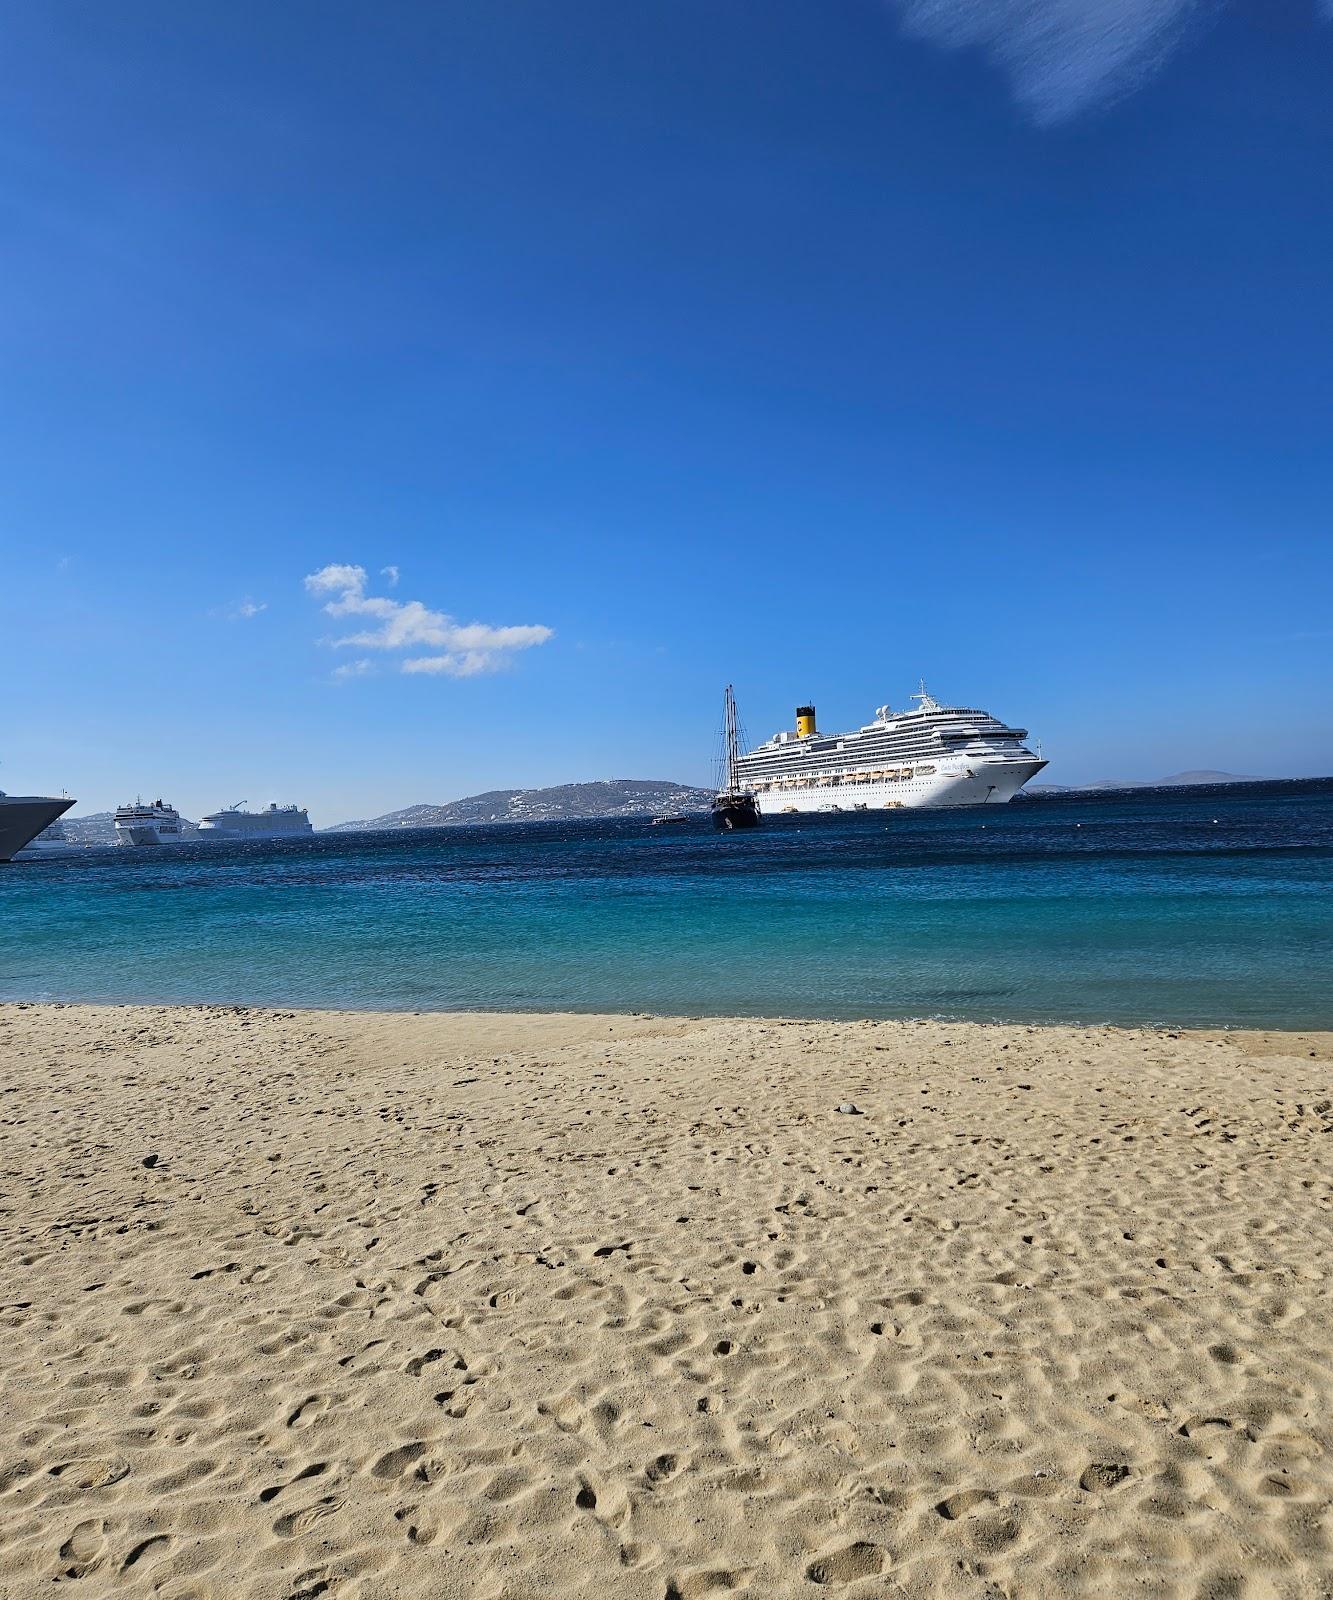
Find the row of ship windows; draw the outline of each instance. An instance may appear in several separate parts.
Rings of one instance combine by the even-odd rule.
[[[775,761],[780,764],[787,765],[814,758],[832,759],[836,755],[842,755],[844,759],[869,759],[898,756],[909,760],[938,753],[939,745],[935,743],[926,744],[919,740],[908,742],[893,742],[871,746],[859,744],[847,747],[839,751],[832,747],[818,751],[807,748],[790,747],[785,753],[753,751],[744,759],[752,761],[761,759]]]
[[[740,773],[754,777],[796,777],[799,781],[820,780],[846,769],[846,756],[841,763],[833,762],[802,764],[799,774],[792,773],[792,763],[773,763],[756,761],[752,758],[743,758],[740,764]],[[882,752],[879,757],[917,762],[927,758],[934,759],[943,755],[969,754],[964,750],[945,752],[936,751],[911,753]],[[855,769],[863,772],[871,769],[862,769],[858,761]]]
[[[872,759],[877,755],[881,758],[915,759],[921,756],[958,753],[973,749],[984,752],[1017,748],[1017,741],[1012,738],[1001,740],[992,736],[981,738],[971,738],[965,741],[950,741],[947,749],[902,748],[889,745],[874,750],[856,746],[838,753],[845,759]],[[762,750],[754,751],[742,758],[742,767],[752,770],[781,770],[799,760],[804,763],[813,753],[807,745],[799,750],[793,746],[791,754],[770,753]],[[831,760],[831,755],[826,754],[824,759]]]
[[[845,743],[834,741],[801,741],[778,747],[761,747],[749,753],[751,757],[762,756],[787,761],[840,750],[870,754],[898,751],[910,755],[913,751],[936,747],[942,738],[952,743],[964,737],[985,742],[1016,740],[1017,736],[1012,730],[997,727],[980,729],[976,734],[961,735],[950,730],[930,735],[915,734],[908,736],[868,736]]]
[[[823,777],[787,778],[756,782],[754,786],[757,792],[772,792],[792,788],[803,788],[817,786],[860,786],[880,782],[906,781],[915,777],[933,776],[937,769],[932,765],[923,765],[913,768],[891,769],[866,773],[830,775]]]

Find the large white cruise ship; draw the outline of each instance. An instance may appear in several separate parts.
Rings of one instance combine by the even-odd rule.
[[[879,708],[874,721],[845,734],[823,735],[816,730],[814,706],[798,707],[796,731],[783,731],[739,759],[738,779],[755,794],[764,813],[865,810],[887,808],[1005,803],[1047,763],[1026,746],[1027,729],[1009,727],[985,711],[942,706],[921,685],[914,710],[894,712],[887,705]]]
[[[149,846],[179,843],[182,837],[181,819],[178,810],[159,799],[148,804],[139,799],[118,807],[114,819],[114,829],[117,843],[126,846]]]
[[[305,809],[292,805],[280,806],[272,802],[267,808],[257,812],[243,811],[239,804],[204,817],[199,824],[200,836],[224,840],[250,839],[259,840],[309,834],[314,831]]]

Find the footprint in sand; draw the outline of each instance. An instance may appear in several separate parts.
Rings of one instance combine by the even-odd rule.
[[[572,1396],[566,1395],[542,1401],[537,1404],[537,1412],[541,1416],[550,1418],[562,1432],[574,1434],[581,1430],[584,1420],[583,1406]]]
[[[298,1510],[281,1516],[273,1523],[273,1532],[283,1538],[297,1537],[308,1532],[320,1523],[340,1510],[342,1501],[331,1495]]]
[[[378,1479],[389,1480],[399,1477],[425,1453],[426,1443],[419,1441],[413,1441],[390,1450],[378,1458],[371,1467],[371,1474]]]
[[[119,1482],[129,1474],[130,1466],[124,1457],[118,1456],[81,1458],[60,1464],[49,1469],[51,1475],[60,1478],[62,1482],[81,1489],[101,1488]]]
[[[1190,1417],[1179,1426],[1178,1433],[1184,1436],[1193,1437],[1211,1432],[1235,1430],[1248,1434],[1248,1430],[1243,1425],[1228,1417],[1216,1415],[1196,1415]]]
[[[222,1413],[223,1407],[219,1402],[209,1399],[195,1399],[175,1403],[171,1409],[172,1417],[180,1417],[194,1421],[203,1421],[210,1420]]]
[[[92,1518],[79,1523],[60,1546],[58,1558],[61,1573],[67,1578],[82,1579],[98,1565],[105,1549],[105,1524],[101,1518]]]
[[[343,1357],[339,1358],[338,1365],[343,1368],[353,1367],[360,1373],[369,1375],[379,1370],[378,1366],[369,1366],[362,1368],[360,1364],[372,1349],[384,1345],[387,1341],[383,1339],[374,1339],[365,1344],[360,1351]]]
[[[868,1541],[859,1541],[817,1558],[807,1567],[805,1575],[810,1582],[821,1585],[842,1585],[882,1573],[887,1557],[881,1548]]]
[[[1062,1487],[1061,1482],[1056,1476],[1047,1472],[1037,1472],[1018,1479],[1008,1485],[1008,1493],[1025,1498],[1048,1498],[1058,1495]]]
[[[437,1524],[422,1517],[419,1508],[412,1506],[405,1506],[394,1512],[395,1520],[405,1525],[408,1541],[416,1545],[427,1546],[434,1543],[439,1536],[440,1528]]]
[[[330,1397],[322,1394],[316,1394],[307,1397],[294,1408],[286,1419],[286,1426],[292,1428],[309,1426],[317,1421],[329,1410],[331,1403]]]
[[[591,1481],[586,1476],[581,1476],[574,1500],[577,1509],[595,1514],[600,1521],[612,1528],[620,1528],[628,1519],[630,1507],[624,1492],[621,1488],[604,1489],[600,1495]]]
[[[332,1584],[325,1574],[326,1568],[315,1568],[302,1573],[295,1580],[295,1586],[287,1600],[314,1600],[331,1591]]]
[[[37,1469],[29,1461],[21,1460],[0,1469],[0,1494],[4,1494],[33,1475]]]
[[[481,1493],[489,1500],[496,1503],[505,1503],[518,1497],[526,1492],[532,1483],[532,1475],[522,1467],[510,1467],[500,1471],[482,1488]]]
[[[409,1376],[420,1376],[427,1367],[442,1361],[447,1361],[452,1369],[458,1371],[467,1371],[467,1363],[457,1351],[435,1348],[410,1360],[404,1369]]]
[[[1079,1478],[1079,1488],[1089,1492],[1103,1492],[1114,1488],[1125,1481],[1131,1474],[1131,1468],[1125,1463],[1092,1463],[1087,1466]]]
[[[260,1503],[267,1504],[276,1498],[286,1489],[299,1482],[321,1475],[328,1470],[328,1463],[318,1462],[308,1466],[285,1483],[269,1487],[261,1491],[258,1496]]]
[[[996,1502],[997,1496],[993,1491],[965,1490],[943,1500],[936,1505],[935,1510],[947,1520],[958,1520],[979,1507]]]
[[[702,1600],[706,1597],[740,1590],[746,1586],[754,1569],[713,1568],[696,1570],[674,1576],[668,1582],[663,1600]]]
[[[169,1535],[152,1535],[136,1543],[125,1556],[120,1569],[122,1574],[142,1564],[150,1564],[168,1554],[173,1542]]]
[[[665,1483],[677,1475],[683,1464],[677,1456],[669,1453],[664,1453],[655,1458],[646,1469],[645,1478],[650,1485]]]

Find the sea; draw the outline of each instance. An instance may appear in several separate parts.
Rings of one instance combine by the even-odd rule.
[[[546,1010],[1333,1029],[1333,779],[1022,798],[1005,807],[774,817],[753,833],[715,834],[707,817],[661,828],[639,819],[323,834],[283,841],[92,849],[0,866],[0,1000],[215,1003],[281,1008]]]

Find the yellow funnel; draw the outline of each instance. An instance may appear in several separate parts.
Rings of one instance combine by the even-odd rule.
[[[799,738],[808,738],[816,734],[815,709],[811,704],[797,707],[796,714],[796,730]]]

